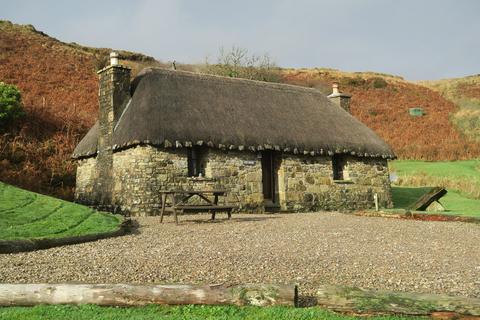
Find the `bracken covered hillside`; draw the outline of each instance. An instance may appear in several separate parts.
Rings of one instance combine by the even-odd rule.
[[[75,165],[70,159],[73,149],[96,119],[98,106],[97,97],[98,88],[96,70],[102,67],[110,50],[88,48],[73,44],[66,44],[37,31],[31,26],[23,26],[0,20],[0,81],[18,86],[22,94],[22,98],[27,117],[8,128],[0,128],[0,180],[31,190],[71,199],[75,182]],[[125,61],[137,71],[144,65],[158,64],[154,59],[138,54],[123,52],[121,54],[131,60]]]
[[[454,103],[446,99],[439,93],[424,86],[405,81],[401,78],[382,74],[368,73],[349,73],[328,69],[308,69],[306,70],[288,70],[284,72],[284,82],[317,88],[327,94],[331,92],[331,83],[335,81],[340,83],[341,91],[352,95],[351,104],[352,114],[366,124],[391,145],[399,158],[408,159],[443,160],[468,159],[480,156],[480,145],[460,133],[450,119],[458,109]],[[421,117],[413,117],[409,115],[409,108],[420,107],[427,113]]]
[[[445,79],[433,81],[425,81],[420,83],[438,92],[444,97],[453,102],[459,107],[452,118],[453,122],[461,132],[473,139],[480,142],[480,75],[474,75],[461,78]]]

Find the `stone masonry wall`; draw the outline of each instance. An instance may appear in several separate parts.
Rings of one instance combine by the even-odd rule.
[[[346,95],[338,95],[340,96],[330,97],[329,98],[330,100],[337,105],[346,111],[350,113],[350,97]]]
[[[137,216],[142,215],[157,215],[160,210],[160,196],[158,191],[171,189],[200,190],[225,189],[229,191],[225,199],[220,199],[223,203],[237,205],[242,211],[255,212],[264,212],[263,202],[261,160],[254,152],[223,151],[214,149],[206,149],[204,155],[205,177],[188,177],[187,149],[163,149],[150,146],[137,146],[113,154],[113,204],[122,212]],[[331,157],[319,157],[288,155],[284,154],[278,157],[278,197],[282,211],[354,210],[374,207],[374,193],[378,194],[380,207],[391,207],[391,192],[388,173],[387,160],[380,159],[347,157],[344,171],[345,181],[333,181]],[[89,203],[98,187],[95,167],[99,163],[93,158],[80,160],[78,164],[76,198],[80,201]]]
[[[226,202],[237,206],[242,210],[260,212],[264,211],[263,203],[261,160],[257,158],[257,154],[252,152],[224,151],[209,149],[206,157],[207,159],[205,171],[205,178],[215,180],[215,188],[225,189],[228,190]]]
[[[99,76],[99,127],[98,148],[97,163],[98,175],[96,192],[93,194],[96,198],[95,202],[107,206],[112,203],[113,169],[112,167],[113,163],[112,138],[114,126],[129,98],[130,94],[130,69],[119,65],[106,67],[98,72]]]
[[[157,191],[178,188],[182,183],[182,177],[186,176],[188,171],[186,154],[181,153],[177,150],[171,150],[166,152],[151,146],[138,146],[115,153],[113,161],[114,174],[113,197],[114,204],[119,206],[121,211],[135,216],[156,215],[160,210],[160,195]]]
[[[229,190],[224,203],[238,205],[241,210],[258,211],[263,210],[262,204],[263,200],[261,178],[261,167],[255,153],[224,151],[209,149],[205,155],[206,159],[205,177],[200,178],[188,177],[187,154],[186,149],[171,149],[165,150],[149,146],[138,146],[113,154],[114,182],[113,201],[121,210],[135,216],[154,215],[160,213],[160,199],[159,190],[179,189],[190,190],[201,190],[224,189]]]
[[[76,185],[75,194],[75,201],[86,204],[95,204],[96,195],[95,194],[97,186],[96,182],[98,177],[96,168],[97,162],[97,158],[89,158],[85,159],[82,159],[77,162]]]
[[[390,207],[392,203],[387,161],[382,159],[347,157],[347,162],[344,172],[346,181],[337,182],[333,180],[332,162],[330,157],[319,157],[283,155],[279,171],[279,196],[282,210],[293,211],[342,210],[350,210],[370,208],[374,207],[374,193],[378,194],[380,207]]]

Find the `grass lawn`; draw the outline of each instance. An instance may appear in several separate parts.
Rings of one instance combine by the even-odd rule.
[[[476,198],[472,196],[480,190],[480,160],[475,160],[434,162],[406,160],[398,160],[390,162],[390,171],[395,172],[401,181],[402,186],[393,186],[392,190],[395,209],[405,209],[434,186],[446,186],[448,193],[440,201],[447,210],[443,214],[450,214],[480,217],[480,199]]]
[[[448,190],[447,194],[439,200],[446,209],[446,211],[438,213],[445,214],[451,214],[456,215],[480,217],[480,200],[468,198],[456,191]],[[425,193],[429,191],[432,187],[408,187],[392,186],[392,192],[393,200],[395,209],[406,209]]]
[[[398,176],[413,176],[421,174],[424,174],[436,177],[454,178],[459,178],[480,179],[480,160],[449,161],[441,161],[435,162],[411,160],[398,160],[389,162],[391,172],[396,172]]]
[[[116,230],[123,219],[121,216],[96,211],[85,206],[38,194],[14,187],[0,182],[0,240],[7,240],[43,238],[58,238],[62,237],[83,235]]]
[[[317,308],[264,307],[266,308],[255,307],[211,306],[151,306],[126,308],[104,307],[100,307],[92,305],[85,305],[81,306],[47,306],[25,307],[10,307],[0,308],[0,319],[5,320],[15,319],[18,320],[37,320],[58,319],[93,320],[100,319],[104,320],[115,319],[143,320],[152,319],[190,320],[201,319],[223,319],[227,320],[243,319],[260,320],[265,319],[280,320],[284,319],[292,320],[297,319],[301,320],[318,319],[338,320],[359,319],[352,316],[345,316]],[[414,319],[413,317],[383,316],[381,317],[372,317],[367,319],[382,319],[387,320]]]
[[[392,186],[392,195],[395,209],[406,209],[422,196],[422,195],[431,190],[431,187],[406,187]]]

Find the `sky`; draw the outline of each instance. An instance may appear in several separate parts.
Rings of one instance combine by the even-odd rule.
[[[428,80],[457,77],[480,73],[480,0],[256,0],[156,0],[115,0],[56,0],[0,0],[0,19],[22,24],[32,24],[39,30],[62,41],[97,47],[107,47],[140,52],[154,57],[162,61],[176,61],[184,63],[215,62],[222,46],[227,49],[233,46],[247,49],[250,54],[268,54],[280,67],[319,67],[334,68],[346,71],[372,71],[399,75],[409,80]]]

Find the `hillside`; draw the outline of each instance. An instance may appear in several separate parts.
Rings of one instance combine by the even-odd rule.
[[[75,182],[75,165],[69,158],[77,143],[95,121],[97,114],[97,94],[98,88],[96,71],[107,63],[110,49],[85,47],[74,43],[67,44],[50,37],[31,26],[23,26],[0,20],[0,81],[19,86],[28,117],[9,128],[0,128],[0,172],[1,180],[33,191],[58,196],[65,199],[72,199]],[[333,81],[339,81],[343,92],[352,94],[352,113],[374,130],[390,144],[400,158],[436,160],[473,158],[480,155],[480,144],[470,142],[457,131],[449,119],[457,110],[455,104],[445,98],[438,92],[421,85],[408,82],[399,77],[373,73],[348,73],[327,69],[294,70],[282,68],[283,82],[317,88],[328,94]],[[131,67],[134,75],[145,66],[168,66],[150,57],[134,52],[120,51],[123,63]],[[423,117],[415,118],[408,115],[408,108],[420,106],[428,113]],[[205,70],[202,66],[178,65],[183,70]],[[468,86],[465,91],[470,92]]]
[[[5,21],[0,21],[0,81],[16,85],[21,90],[23,103],[27,114],[27,118],[8,129],[0,131],[0,172],[1,180],[30,190],[58,196],[67,199],[72,199],[75,180],[75,165],[70,159],[71,152],[96,119],[97,111],[97,94],[98,88],[96,70],[104,66],[111,49],[99,49],[84,47],[74,44],[65,44],[36,30],[31,26],[16,25]],[[127,59],[122,61],[131,66],[136,73],[145,65],[161,65],[152,58],[131,52],[121,51],[122,56]]]
[[[477,141],[480,141],[480,75],[474,75],[461,78],[445,79],[434,81],[424,81],[419,83],[438,92],[447,99],[453,102],[460,108],[453,114],[452,119],[453,123],[467,136]]]
[[[457,111],[457,106],[452,102],[446,99],[439,93],[424,86],[406,81],[399,77],[375,73],[350,73],[329,69],[303,69],[299,70],[285,70],[284,75],[284,82],[317,88],[327,94],[331,92],[331,83],[335,81],[339,82],[341,91],[352,95],[351,104],[351,113],[375,131],[391,145],[399,158],[406,159],[441,160],[468,159],[480,156],[480,145],[471,141],[459,132],[450,120],[451,115]],[[409,108],[420,107],[427,113],[424,117],[413,117],[409,115]]]

